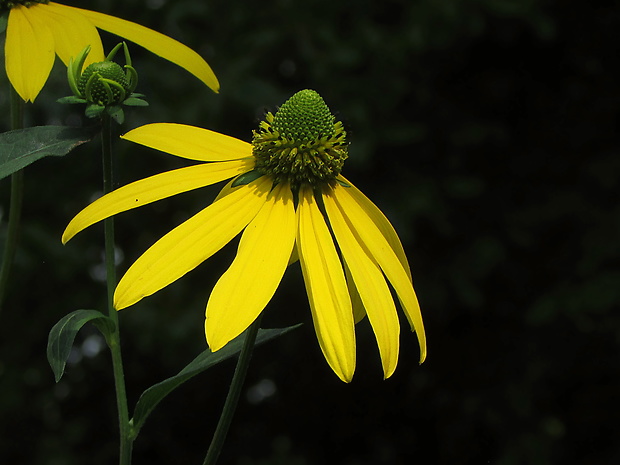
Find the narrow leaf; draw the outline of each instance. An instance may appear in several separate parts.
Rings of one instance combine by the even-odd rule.
[[[176,375],[165,380],[149,388],[143,392],[136,406],[133,419],[135,435],[137,435],[148,416],[154,409],[165,397],[182,384],[196,375],[219,363],[236,355],[241,351],[247,330],[224,347],[214,353],[207,349],[199,355]],[[257,338],[255,345],[256,346],[275,338],[283,335],[294,329],[299,328],[300,324],[286,328],[272,329],[260,329]]]
[[[120,125],[124,124],[124,111],[121,106],[115,105],[114,106],[110,106],[106,107],[106,111],[110,117]]]
[[[57,99],[57,103],[66,104],[82,104],[87,103],[86,99],[75,96],[67,96]]]
[[[78,332],[86,323],[91,322],[95,324],[108,341],[109,333],[114,330],[114,324],[111,319],[100,312],[95,310],[77,310],[65,316],[51,329],[48,339],[47,353],[48,361],[54,373],[55,381],[58,382],[64,373],[67,359],[68,358],[76,336]]]
[[[15,130],[0,134],[0,179],[6,177],[40,159],[47,156],[64,156],[76,147],[91,140],[98,131],[98,128],[79,128],[60,126],[40,126],[30,128]]]
[[[148,102],[139,98],[134,97],[130,97],[126,99],[125,99],[123,103],[124,105],[131,106],[140,106],[142,107],[149,106]]]

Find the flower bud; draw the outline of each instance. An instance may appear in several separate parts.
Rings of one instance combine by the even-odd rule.
[[[81,95],[87,96],[88,102],[106,106],[121,103],[131,91],[130,84],[122,67],[116,63],[111,61],[105,61],[101,62],[93,63],[87,67],[81,75],[77,83],[77,87]]]

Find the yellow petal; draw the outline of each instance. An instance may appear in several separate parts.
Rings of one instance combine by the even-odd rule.
[[[205,129],[187,125],[171,123],[154,123],[139,127],[124,134],[121,138],[158,150],[180,157],[202,161],[222,161],[242,159],[252,156],[252,148],[251,144],[229,136]]]
[[[284,274],[294,244],[296,228],[296,218],[291,189],[287,183],[281,183],[268,196],[260,211],[246,228],[240,240],[237,254],[229,269],[221,276],[214,288],[207,304],[205,327],[208,344],[212,351],[219,350],[249,326],[259,315],[273,296]]]
[[[84,67],[94,62],[99,62],[103,61],[105,57],[100,36],[95,26],[76,10],[59,4],[51,3],[46,5],[44,10],[47,23],[54,37],[55,49],[56,53],[66,66],[70,58],[75,56],[90,44],[91,49],[86,59]]]
[[[144,297],[152,294],[178,279],[193,269],[220,249],[241,231],[257,214],[264,202],[273,182],[267,177],[262,177],[247,185],[240,186],[236,191],[207,207],[168,233],[147,250],[129,269],[120,281],[114,294],[114,307],[119,310],[134,304]]]
[[[344,259],[348,267],[376,337],[384,370],[384,377],[387,378],[392,375],[396,367],[398,359],[400,326],[396,309],[390,290],[379,267],[365,247],[361,243],[353,228],[345,218],[333,198],[330,191],[326,191],[323,196],[323,200],[329,221]]]
[[[41,4],[35,4],[28,8],[18,4],[10,10],[6,33],[5,52],[5,65],[8,78],[14,88],[24,101],[34,101],[47,80],[55,59],[53,35],[46,24],[44,11],[47,5]]]
[[[135,23],[112,16],[93,11],[70,7],[62,5],[66,8],[76,10],[97,27],[124,38],[141,46],[155,54],[187,70],[217,93],[219,89],[219,83],[211,68],[202,57],[190,48],[175,40],[165,35]]]
[[[328,363],[335,373],[345,382],[351,381],[355,368],[355,343],[354,324],[351,303],[342,266],[330,233],[323,217],[317,205],[311,188],[305,187],[299,190],[297,245],[300,261],[313,318],[316,333],[322,351]]]
[[[373,258],[377,262],[395,290],[399,298],[412,329],[416,331],[420,348],[420,364],[426,357],[426,338],[421,313],[412,283],[400,259],[381,229],[373,221],[374,210],[366,210],[363,202],[358,202],[351,191],[351,187],[346,187],[336,184],[333,190],[334,198],[336,204]]]
[[[219,182],[249,170],[254,162],[250,160],[238,160],[226,162],[201,164],[166,172],[140,180],[122,187],[96,200],[76,215],[71,221],[63,233],[62,242],[65,243],[76,234],[91,225],[115,214],[135,208],[178,194]]]
[[[379,208],[367,197],[348,180],[344,176],[340,176],[341,179],[351,186],[349,193],[365,211],[379,229],[397,255],[409,277],[411,281],[410,267],[401,242],[394,228]]]

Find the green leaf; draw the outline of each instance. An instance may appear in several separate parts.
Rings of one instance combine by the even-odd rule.
[[[88,322],[94,323],[108,341],[109,334],[114,330],[114,324],[112,320],[100,312],[95,310],[77,310],[63,317],[51,330],[48,338],[47,355],[48,361],[54,373],[55,381],[58,382],[64,374],[65,366],[78,331]]]
[[[123,101],[123,104],[129,106],[139,106],[144,107],[149,105],[150,104],[146,101],[139,98],[133,97],[129,97]]]
[[[96,118],[100,116],[102,114],[106,107],[101,105],[95,104],[90,104],[86,107],[85,111],[85,115],[89,118]]]
[[[253,170],[247,172],[240,175],[232,182],[231,187],[237,187],[242,185],[246,185],[264,175],[259,170]]]
[[[124,111],[121,106],[117,105],[112,106],[106,107],[106,111],[110,117],[120,125],[122,125],[124,121],[125,116],[124,115]]]
[[[245,332],[214,353],[207,349],[199,355],[176,375],[165,380],[151,387],[144,391],[139,399],[134,412],[133,422],[134,428],[134,434],[137,436],[147,417],[161,401],[171,392],[189,379],[213,366],[238,354],[241,350],[244,342]],[[300,324],[286,328],[272,329],[260,329],[256,341],[255,346],[285,334],[297,328],[302,325]]]
[[[0,180],[13,173],[46,156],[64,156],[76,147],[91,140],[98,131],[98,128],[79,128],[60,126],[40,126],[10,131],[0,134]]]
[[[80,104],[87,103],[86,99],[75,96],[71,95],[73,96],[67,96],[57,99],[57,103],[66,104]]]

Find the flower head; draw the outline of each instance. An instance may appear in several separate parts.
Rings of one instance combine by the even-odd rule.
[[[195,52],[172,38],[132,22],[108,15],[88,10],[68,6],[45,0],[0,0],[0,13],[8,11],[5,50],[5,64],[8,77],[13,86],[24,101],[34,101],[45,83],[52,68],[56,54],[67,66],[71,57],[78,55],[85,47],[90,46],[91,51],[86,61],[86,66],[104,60],[103,48],[97,28],[104,30],[133,42],[189,71],[215,91],[219,89],[218,81],[208,64]]]
[[[263,310],[274,294],[292,257],[299,257],[318,341],[328,364],[343,381],[351,381],[355,367],[355,323],[367,315],[376,337],[386,379],[395,371],[399,350],[399,320],[388,282],[394,288],[412,329],[418,333],[421,363],[426,357],[425,332],[406,257],[395,230],[379,209],[340,173],[347,151],[344,130],[315,91],[305,90],[296,94],[273,115],[269,113],[254,135],[252,144],[204,129],[176,124],[150,124],[131,131],[122,138],[182,157],[208,162],[156,175],[125,186],[95,201],[72,220],[63,234],[63,243],[86,227],[111,215],[180,193],[232,178],[213,203],[162,237],[131,266],[119,283],[115,293],[115,309],[123,309],[163,288],[199,265],[243,231],[235,259],[216,284],[207,303],[205,326],[207,341],[213,351],[220,349],[250,325]]]
[[[74,95],[57,100],[61,103],[87,103],[85,112],[86,116],[93,118],[100,116],[105,112],[120,124],[124,122],[124,112],[121,105],[138,106],[148,106],[148,102],[142,99],[143,95],[133,93],[137,84],[138,78],[137,72],[133,66],[127,45],[123,41],[113,49],[103,61],[92,63],[82,71],[84,64],[90,51],[89,45],[74,58],[70,59],[67,69],[68,83]],[[123,46],[126,64],[122,67],[112,60],[121,47]]]

